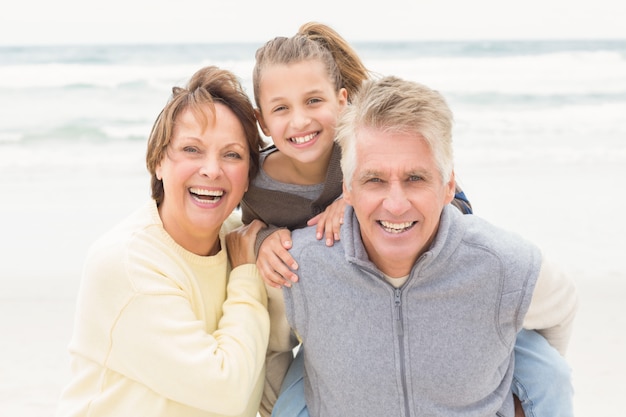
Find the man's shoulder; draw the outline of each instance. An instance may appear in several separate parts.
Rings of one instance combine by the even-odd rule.
[[[484,253],[488,253],[500,259],[503,263],[511,265],[516,264],[533,264],[541,261],[541,253],[540,248],[517,231],[511,230],[492,223],[475,215],[463,215],[460,221],[464,223],[461,240],[462,244],[467,245],[480,250]]]
[[[527,245],[534,245],[518,232],[495,224],[487,220],[474,215],[463,215],[463,220],[466,224],[464,240],[483,242],[484,244],[502,247],[512,246]]]
[[[320,242],[316,237],[316,226],[309,226],[302,228],[293,230],[292,235],[293,247],[304,245],[308,245],[313,243]]]
[[[334,242],[333,246],[327,246],[324,239],[317,239],[315,225],[303,228],[292,231],[292,249],[289,251],[301,267],[305,267],[305,265],[313,265],[317,268],[326,263],[325,261],[337,256],[343,256],[343,246],[341,241]]]

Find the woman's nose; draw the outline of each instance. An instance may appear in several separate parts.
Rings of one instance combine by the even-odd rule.
[[[203,158],[199,171],[201,175],[209,178],[214,179],[219,177],[221,172],[221,165],[219,159],[211,156],[207,156],[206,158]]]

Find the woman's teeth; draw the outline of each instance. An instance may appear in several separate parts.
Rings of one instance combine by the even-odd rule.
[[[218,201],[223,196],[224,192],[221,190],[210,190],[195,188],[190,188],[190,193],[196,198],[203,201],[214,201],[212,202]]]

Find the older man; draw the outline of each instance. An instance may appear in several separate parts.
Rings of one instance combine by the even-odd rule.
[[[522,328],[536,329],[562,354],[568,343],[577,302],[573,283],[548,263],[536,246],[475,216],[463,215],[450,205],[455,189],[451,137],[452,115],[442,95],[424,86],[392,76],[366,83],[340,120],[337,139],[341,146],[345,201],[349,203],[339,241],[329,249],[309,228],[294,232],[292,255],[298,262],[299,282],[283,290],[286,319],[304,344],[305,395],[311,416],[514,416],[512,387],[515,339]],[[275,340],[288,340],[288,326],[274,325]],[[283,303],[281,293],[270,292],[271,303]]]

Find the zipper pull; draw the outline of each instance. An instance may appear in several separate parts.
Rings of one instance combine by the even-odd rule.
[[[397,287],[394,291],[395,293],[394,302],[396,310],[396,319],[400,321],[400,317],[401,297],[401,290]]]

